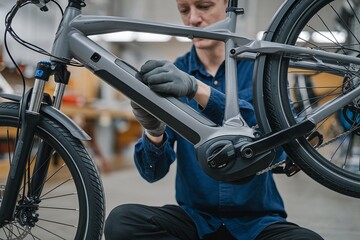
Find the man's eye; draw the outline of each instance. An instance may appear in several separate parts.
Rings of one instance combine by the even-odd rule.
[[[209,5],[205,5],[204,6],[200,6],[197,8],[203,10],[207,10],[211,7]]]
[[[179,10],[180,14],[184,15],[188,13],[189,11],[189,9],[185,8],[180,8]]]

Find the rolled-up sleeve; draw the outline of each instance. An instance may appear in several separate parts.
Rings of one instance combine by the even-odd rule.
[[[225,109],[225,98],[226,100],[225,94],[214,88],[211,88],[211,91],[209,100],[205,108],[199,110],[202,112],[202,113],[215,123],[221,125],[223,120]],[[249,126],[252,126],[256,124],[256,121],[254,109],[252,105],[248,102],[244,100],[240,99],[238,99],[238,103],[240,111],[242,116]]]
[[[163,144],[159,148],[155,145],[147,138],[145,134],[139,139],[135,145],[134,158],[135,164],[140,174],[143,178],[149,182],[154,182],[162,178],[168,173],[170,165],[173,163],[176,157],[174,150],[168,136],[169,134],[165,132],[165,139]]]

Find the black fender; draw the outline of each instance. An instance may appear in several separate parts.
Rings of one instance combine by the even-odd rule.
[[[40,109],[40,113],[44,115],[52,118],[58,121],[60,125],[61,125],[71,132],[71,134],[76,138],[80,140],[91,140],[91,137],[80,127],[70,118],[60,111],[52,106],[49,105],[44,103],[45,104],[42,104]],[[3,98],[17,102],[21,102],[21,96],[16,95],[12,94],[7,94],[1,93],[0,97]]]
[[[253,85],[254,107],[256,110],[256,118],[259,126],[263,133],[271,133],[271,128],[267,119],[264,98],[263,80],[264,78],[264,68],[266,57],[266,55],[259,55],[256,59],[254,69]],[[275,14],[271,21],[269,26],[263,36],[262,40],[269,41],[273,40],[273,35],[274,33],[280,25],[280,23],[283,18],[285,14],[293,5],[297,0],[286,0]]]

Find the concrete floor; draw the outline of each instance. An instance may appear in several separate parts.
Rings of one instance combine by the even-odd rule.
[[[329,190],[315,182],[301,172],[290,178],[283,175],[277,175],[276,180],[279,190],[282,194],[289,217],[288,220],[318,232],[325,240],[360,240],[360,200],[344,196]],[[162,205],[168,203],[175,203],[175,193],[173,188],[175,172],[175,164],[168,175],[160,181],[152,184],[148,183],[139,176],[136,169],[129,163],[130,167],[126,168],[102,175],[103,182],[106,196],[106,212],[109,213],[112,208],[120,204],[127,203],[141,203],[151,205]]]

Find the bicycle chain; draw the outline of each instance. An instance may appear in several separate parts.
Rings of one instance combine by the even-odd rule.
[[[318,146],[316,149],[317,150],[322,147],[326,146],[332,143],[340,138],[349,134],[353,131],[351,130],[349,130],[345,132],[341,134],[340,134],[336,137],[335,137],[327,142],[324,143]]]
[[[256,175],[260,175],[267,172],[272,170],[280,166],[286,162],[286,160],[283,160],[279,162],[278,163],[271,165],[268,167],[256,173]]]

